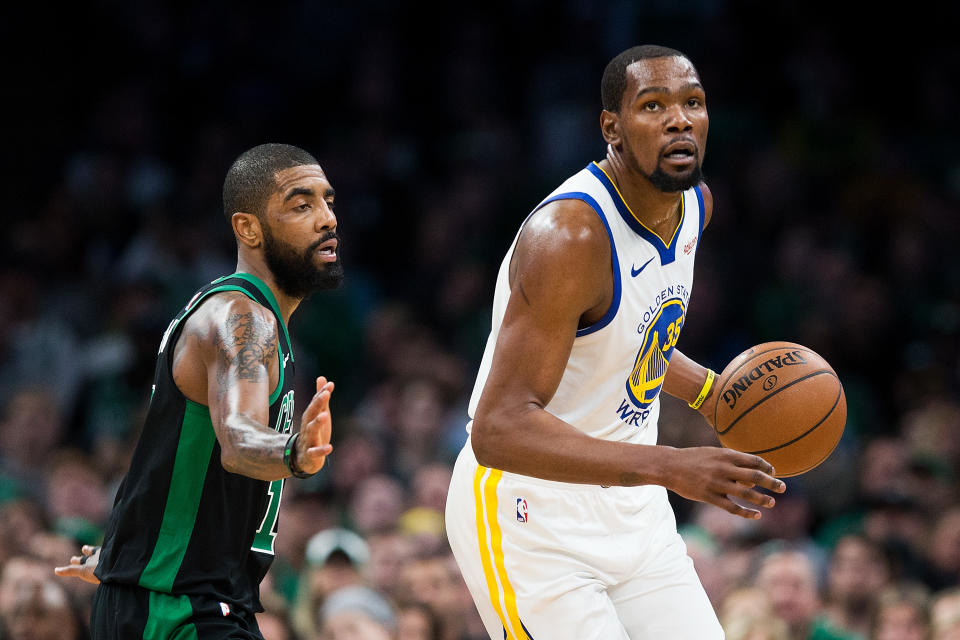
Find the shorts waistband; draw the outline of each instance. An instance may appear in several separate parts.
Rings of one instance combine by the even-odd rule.
[[[519,485],[528,484],[548,488],[554,491],[584,493],[595,492],[609,493],[613,494],[642,492],[657,487],[657,485],[623,486],[610,486],[591,484],[561,482],[500,470],[503,479]],[[478,467],[487,469],[476,460],[469,435],[460,455],[466,455],[472,463]]]

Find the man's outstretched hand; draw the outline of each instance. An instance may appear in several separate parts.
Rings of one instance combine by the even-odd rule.
[[[301,419],[300,434],[297,439],[295,459],[297,468],[304,473],[311,474],[318,472],[324,465],[326,458],[334,449],[330,444],[332,425],[329,403],[335,384],[320,375],[317,379],[317,390]]]
[[[55,575],[62,577],[74,577],[93,584],[99,584],[99,580],[94,574],[94,570],[98,563],[101,546],[84,545],[81,549],[81,555],[71,557],[69,565],[55,568]]]

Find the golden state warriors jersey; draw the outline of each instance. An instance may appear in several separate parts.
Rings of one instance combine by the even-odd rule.
[[[611,247],[614,293],[610,308],[598,322],[578,330],[562,379],[546,410],[588,435],[607,440],[646,444],[656,444],[659,395],[666,371],[684,323],[692,286],[695,256],[704,221],[703,196],[698,186],[683,192],[681,219],[672,237],[662,239],[635,218],[611,178],[594,162],[564,182],[533,210],[560,199],[578,199],[590,206],[605,224]],[[510,294],[509,266],[517,241],[516,237],[499,269],[494,298],[492,327],[469,406],[468,432],[490,369],[497,338]]]

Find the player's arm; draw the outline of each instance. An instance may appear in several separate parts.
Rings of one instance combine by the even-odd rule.
[[[688,357],[676,348],[671,356],[661,390],[692,405],[699,397],[702,392],[706,389],[706,394],[700,405],[696,410],[705,418],[710,425],[714,427],[715,408],[718,397],[715,387],[717,381],[715,376],[708,381],[709,370]]]
[[[671,357],[661,390],[690,404],[695,402],[706,386],[708,374],[708,369],[694,361],[681,352],[676,348]],[[715,378],[709,386],[705,397],[697,411],[713,426],[717,396],[713,387]],[[705,214],[704,219],[704,229],[708,225],[712,217],[714,202],[712,193],[705,182],[701,182],[699,186],[703,197]]]
[[[556,481],[608,485],[660,484],[687,498],[709,502],[743,517],[758,517],[760,513],[732,502],[730,495],[756,505],[772,506],[772,499],[752,488],[757,485],[782,491],[782,483],[769,475],[773,468],[759,457],[714,447],[683,449],[603,441],[587,435],[544,410],[559,386],[582,315],[592,317],[609,306],[608,291],[612,290],[609,241],[602,225],[594,212],[578,201],[560,201],[544,208],[529,220],[518,241],[511,271],[511,293],[499,333],[488,378],[474,417],[471,437],[474,451],[481,465]]]
[[[511,293],[501,325],[489,374],[474,417],[471,434],[474,451],[481,465],[558,481],[612,485],[641,483],[645,478],[626,478],[632,467],[622,447],[589,437],[544,410],[557,389],[567,363],[581,316],[604,302],[604,282],[610,278],[610,248],[604,228],[595,213],[584,204],[573,200],[549,204],[527,221],[516,246],[511,266]]]
[[[268,423],[271,388],[271,370],[277,371],[280,365],[277,347],[278,329],[275,316],[244,295],[226,296],[209,312],[206,329],[199,338],[198,350],[206,372],[206,395],[212,423],[221,448],[221,464],[228,471],[263,480],[274,480],[290,476],[291,472],[284,460],[285,449],[290,435],[275,431]],[[332,448],[329,444],[331,427],[329,400],[334,386],[323,377],[317,379],[317,390],[303,415],[300,432],[291,455],[293,468],[306,474],[314,473],[322,467]]]

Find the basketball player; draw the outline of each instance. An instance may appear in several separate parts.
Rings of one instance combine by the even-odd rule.
[[[265,144],[246,151],[232,164],[223,186],[224,211],[233,228],[238,248],[237,271],[200,289],[173,320],[161,341],[149,411],[128,473],[118,492],[102,549],[87,547],[56,573],[100,583],[92,604],[91,627],[94,640],[142,638],[262,638],[253,614],[261,610],[258,587],[273,559],[278,512],[285,477],[307,477],[319,471],[332,450],[329,402],[334,385],[321,376],[297,432],[290,432],[294,412],[293,357],[287,327],[291,314],[310,292],[339,286],[343,272],[338,256],[337,220],[333,212],[334,191],[317,161],[309,153],[289,145]]]
[[[517,640],[643,639],[706,640],[724,636],[677,531],[666,490],[720,507],[745,518],[761,517],[752,506],[771,507],[775,501],[757,488],[784,491],[771,466],[759,457],[715,447],[678,449],[656,445],[660,390],[683,399],[709,417],[717,400],[711,395],[714,374],[675,349],[688,307],[697,245],[712,212],[712,196],[700,176],[708,125],[704,89],[693,63],[677,50],[645,45],[621,53],[608,64],[602,79],[601,133],[608,144],[606,158],[576,173],[539,204],[525,222],[501,265],[496,286],[492,328],[470,405],[469,438],[456,463],[447,503],[447,526],[451,545],[491,638]]]

